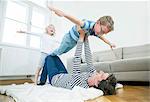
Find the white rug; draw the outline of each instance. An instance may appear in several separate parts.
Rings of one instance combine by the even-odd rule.
[[[24,83],[26,84],[16,85],[0,86],[0,92],[1,94],[5,94],[14,98],[16,102],[84,102],[84,100],[92,99],[96,97],[104,95],[102,94],[104,93],[100,90],[93,88],[86,89],[79,87],[75,87],[71,90],[69,90],[67,89],[54,87],[48,84],[47,85],[39,86],[32,84]]]

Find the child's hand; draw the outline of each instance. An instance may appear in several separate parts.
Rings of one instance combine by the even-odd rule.
[[[116,47],[116,45],[114,44],[110,44],[111,49]]]
[[[23,31],[19,30],[21,31],[16,31],[16,33],[25,33],[27,32]]]
[[[48,6],[48,7],[51,11],[55,12],[55,14],[61,17],[64,17],[65,16],[64,12],[51,6]]]

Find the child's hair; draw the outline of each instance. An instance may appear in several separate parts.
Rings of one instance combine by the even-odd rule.
[[[48,26],[51,26],[55,28],[53,24],[49,24]]]
[[[100,17],[98,21],[100,21],[100,24],[103,25],[107,25],[108,29],[111,31],[115,30],[114,29],[114,22],[111,16],[102,16],[104,17]]]
[[[96,89],[99,89],[103,91],[104,93],[104,95],[111,95],[116,94],[115,86],[116,86],[117,81],[114,75],[112,74],[105,80],[103,80],[99,82],[98,87],[94,86]]]

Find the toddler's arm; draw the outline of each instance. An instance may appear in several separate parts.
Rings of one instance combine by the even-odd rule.
[[[25,31],[23,31],[19,30],[21,31],[16,31],[17,33],[21,33],[31,35],[36,36],[40,36],[41,34],[34,33]]]

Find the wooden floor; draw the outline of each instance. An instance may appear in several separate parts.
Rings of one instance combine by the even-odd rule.
[[[117,93],[116,95],[104,96],[93,99],[95,100],[84,101],[87,102],[150,102],[150,88],[147,86],[124,86],[124,87],[123,89],[119,89],[118,88]]]
[[[124,85],[124,88],[123,89],[119,89],[118,88],[117,93],[116,95],[104,96],[98,97],[94,99],[85,101],[86,102],[150,102],[150,87],[148,86],[138,86]],[[0,95],[0,102],[15,102],[12,98],[4,95]]]

